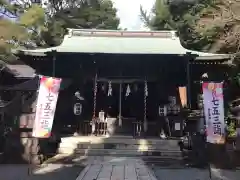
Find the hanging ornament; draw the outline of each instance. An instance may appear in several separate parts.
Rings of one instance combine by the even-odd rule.
[[[145,95],[147,98],[148,94],[148,90],[147,81],[145,79]]]
[[[112,86],[111,81],[109,81],[108,88],[108,96],[112,96]]]
[[[128,83],[125,96],[127,97],[127,95],[128,97],[131,92],[130,85]]]

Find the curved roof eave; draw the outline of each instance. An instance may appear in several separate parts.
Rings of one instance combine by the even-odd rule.
[[[178,55],[183,55],[189,53],[195,55],[197,60],[218,60],[229,59],[231,58],[231,54],[221,54],[207,53],[199,52],[188,50],[186,48],[186,53],[182,54],[175,54]],[[58,48],[56,47],[52,48],[41,49],[33,50],[13,50],[13,53],[17,55],[18,53],[18,55],[22,54],[28,56],[33,56],[40,57],[47,56],[47,54],[53,51],[59,52],[63,52],[62,51],[58,51]],[[91,53],[100,53],[98,52],[88,52]],[[144,54],[142,53],[137,53],[140,54]],[[168,53],[163,53],[166,54],[170,54]],[[65,53],[69,53],[71,52],[67,52]],[[84,52],[80,52],[78,53],[82,53]],[[124,54],[126,53],[121,53]],[[112,54],[114,54],[113,52]]]

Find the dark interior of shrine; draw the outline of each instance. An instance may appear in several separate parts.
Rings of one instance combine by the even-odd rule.
[[[186,59],[185,57],[169,55],[111,55],[101,54],[97,55],[83,54],[82,56],[74,54],[68,55],[59,55],[55,63],[55,76],[65,78],[67,77],[72,79],[72,85],[66,89],[60,92],[57,108],[56,117],[63,119],[62,123],[67,124],[76,123],[75,117],[73,113],[74,99],[74,92],[79,91],[84,98],[82,114],[78,121],[91,120],[94,114],[98,117],[98,113],[102,110],[105,112],[107,117],[116,118],[120,116],[124,119],[130,119],[133,121],[143,121],[144,117],[144,94],[146,90],[145,83],[147,81],[147,90],[148,94],[146,104],[146,117],[149,122],[155,122],[159,117],[159,105],[163,105],[168,103],[168,96],[174,96],[179,97],[178,92],[178,86],[186,86],[187,81],[186,64]],[[94,108],[94,91],[97,87],[96,100],[96,108]],[[38,67],[39,69],[43,68],[43,65]],[[47,72],[51,74],[50,68]],[[110,88],[112,93],[109,94]],[[96,79],[97,85],[94,83]]]

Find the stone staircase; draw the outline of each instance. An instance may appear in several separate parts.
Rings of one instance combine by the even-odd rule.
[[[117,137],[108,137],[82,136],[77,137],[70,137],[62,138],[58,150],[59,154],[75,155],[84,156],[108,156],[119,157],[138,158],[142,159],[146,163],[151,163],[160,165],[164,164],[165,165],[171,165],[182,164],[183,159],[182,154],[178,145],[179,139],[152,139],[148,138],[140,139],[135,139],[132,137],[121,136]]]

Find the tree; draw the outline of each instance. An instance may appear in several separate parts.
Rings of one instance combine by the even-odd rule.
[[[31,47],[44,47],[55,46],[60,44],[68,28],[83,28],[90,29],[94,28],[99,29],[117,29],[119,25],[119,20],[116,15],[117,10],[113,6],[112,2],[109,0],[83,0],[79,1],[75,0],[60,1],[56,0],[50,0],[45,10],[38,5],[31,3],[21,4],[16,1],[12,4],[8,1],[4,0],[0,0],[0,21],[6,24],[1,26],[2,30],[8,34],[3,34],[4,39],[1,44],[1,53],[3,58],[7,55],[3,53],[9,52],[13,45],[8,42],[14,42],[14,48],[15,47],[20,45],[28,48]],[[14,21],[9,20],[14,18]]]
[[[59,44],[61,40],[66,32],[66,28],[70,28],[99,29],[118,29],[119,23],[119,19],[116,14],[117,10],[113,6],[112,1],[108,0],[82,0],[80,1],[68,0],[66,4],[61,4],[63,3],[55,0],[50,0],[48,10],[49,18],[47,24],[48,31],[45,31],[43,35],[47,39],[46,42],[51,46]]]
[[[0,0],[0,17],[6,17],[12,19],[13,19],[17,18],[29,8],[31,7],[31,1],[12,0]]]
[[[237,11],[240,6],[240,2],[236,0],[231,1],[229,0],[209,0],[195,1],[195,3],[189,1],[185,1],[180,3],[176,3],[176,0],[172,0],[171,3],[166,4],[164,0],[156,0],[152,13],[153,14],[150,18],[146,13],[141,7],[141,16],[147,26],[153,29],[161,30],[166,29],[173,29],[178,31],[180,37],[182,42],[185,47],[197,50],[205,50],[213,52],[230,53],[235,53],[238,51],[239,37],[238,33],[239,31],[240,13]]]
[[[177,3],[173,0],[170,4],[163,0],[156,0],[155,4],[151,13],[153,15],[148,17],[146,13],[141,7],[141,16],[146,25],[151,29],[158,30],[176,30],[179,36],[184,47],[193,49],[198,50],[202,49],[206,49],[206,45],[210,44],[211,39],[205,37],[200,35],[200,33],[196,30],[197,22],[200,16],[200,14],[209,4],[205,1],[199,1],[199,3],[188,3],[189,1],[185,2]]]
[[[15,4],[11,4],[11,0],[10,2],[4,0],[0,0],[1,9],[0,10],[0,29],[1,33],[0,54],[0,59],[10,62],[15,62],[17,58],[13,56],[10,49],[19,47],[24,48],[34,47],[40,44],[41,40],[40,36],[39,36],[44,26],[45,20],[45,16],[44,11],[41,7],[37,5]]]
[[[12,22],[12,21],[5,19],[0,19],[0,30],[1,34],[0,43],[0,59],[6,61],[15,61],[16,59],[12,56],[11,52],[11,48],[16,48],[20,46],[25,44],[25,43],[28,39],[28,35],[25,29],[17,24]]]
[[[48,30],[45,25],[46,20],[45,16],[45,12],[43,8],[38,5],[33,4],[28,10],[19,17],[19,24],[27,29],[30,37],[30,40],[34,42],[36,45],[36,46],[40,47],[45,45],[45,42],[41,35],[43,31],[48,31]]]
[[[55,46],[60,44],[66,31],[66,28],[81,28],[90,29],[94,28],[99,29],[117,29],[119,25],[119,19],[116,15],[117,10],[113,6],[112,0],[68,0],[64,1],[54,0],[49,0],[48,4],[46,4],[45,11],[39,6],[29,3],[23,5],[18,3],[18,4],[11,5],[4,0],[0,0],[0,6],[2,3],[3,9],[2,14],[20,19],[20,23],[26,27],[26,28],[31,30],[30,33],[32,33],[32,40],[39,46]]]

